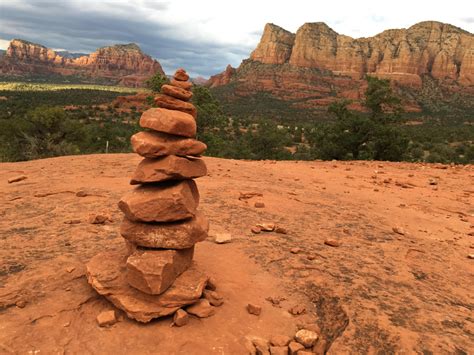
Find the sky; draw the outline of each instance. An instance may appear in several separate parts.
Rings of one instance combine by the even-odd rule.
[[[338,33],[356,37],[369,37],[389,28],[406,28],[420,21],[433,20],[453,24],[474,34],[474,1],[460,0],[399,0],[395,1],[371,0],[346,1],[338,0],[241,0],[235,1],[213,0],[13,0],[0,0],[0,49],[6,49],[11,38],[19,38],[42,44],[50,48],[88,53],[99,47],[120,43],[137,43],[144,52],[159,60],[166,73],[171,74],[177,67],[183,67],[193,76],[208,76],[223,71],[228,63],[235,67],[252,52],[258,43],[265,24],[271,22],[293,32],[306,22],[325,22]]]

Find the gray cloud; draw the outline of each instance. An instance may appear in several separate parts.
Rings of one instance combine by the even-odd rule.
[[[247,57],[252,48],[248,46],[220,44],[207,40],[201,40],[194,38],[187,38],[183,31],[158,19],[168,6],[167,2],[142,1],[140,8],[126,3],[101,2],[101,9],[87,7],[79,8],[73,2],[45,1],[27,2],[23,0],[12,3],[2,3],[0,10],[0,38],[6,39],[19,38],[39,43],[51,48],[63,48],[70,51],[90,52],[99,47],[113,44],[134,42],[138,44],[144,52],[159,60],[167,73],[171,73],[178,67],[184,67],[193,75],[209,76],[223,70],[227,64],[238,65],[241,59]],[[155,19],[153,21],[146,15],[151,13]]]

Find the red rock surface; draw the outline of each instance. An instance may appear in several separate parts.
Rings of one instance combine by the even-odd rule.
[[[214,348],[225,354],[245,354],[244,338],[250,335],[270,340],[273,335],[295,336],[299,323],[316,322],[321,331],[318,341],[326,340],[330,354],[365,353],[469,353],[473,346],[472,298],[473,260],[467,257],[472,253],[474,224],[473,189],[474,167],[425,164],[365,162],[294,162],[244,161],[204,158],[211,176],[199,178],[201,209],[211,222],[211,232],[227,232],[233,235],[232,243],[219,245],[207,240],[196,245],[195,260],[200,269],[215,278],[218,293],[226,300],[212,317],[200,320],[192,317],[185,327],[170,327],[171,317],[140,325],[117,310],[118,323],[107,329],[98,328],[96,318],[101,312],[110,310],[110,304],[95,292],[86,281],[84,264],[100,251],[123,249],[123,241],[119,231],[123,215],[117,208],[117,201],[130,189],[129,178],[141,158],[133,153],[63,157],[25,162],[0,164],[0,325],[1,353],[79,353],[100,351],[105,353],[147,353],[158,347],[161,353],[212,354]],[[271,222],[286,228],[289,234],[266,232],[254,235],[250,230],[253,225]],[[111,220],[103,224],[89,224],[87,220],[90,213],[109,215]],[[263,306],[260,318],[247,314],[245,307],[249,302]],[[293,316],[287,311],[295,305],[304,305],[308,314]],[[329,237],[343,243],[336,249],[323,244]],[[260,192],[263,196],[239,199],[240,193]],[[20,175],[28,176],[26,180],[9,184],[8,179]],[[265,201],[265,209],[254,209],[255,199]],[[392,227],[404,228],[406,235],[394,234]],[[77,197],[77,191],[89,191],[86,197]],[[297,255],[288,252],[295,247],[302,249]],[[436,186],[430,185],[430,178],[438,181]],[[413,187],[403,189],[403,183]]]
[[[78,58],[66,58],[61,56],[54,51],[41,45],[22,40],[15,39],[11,41],[6,53],[0,60],[0,73],[9,75],[48,74],[75,75],[85,77],[107,79],[126,86],[143,86],[145,80],[156,73],[164,74],[159,62],[142,52],[136,44],[117,45],[100,48],[89,55],[82,56]]]
[[[264,91],[284,100],[309,99],[304,102],[307,107],[327,106],[337,98],[347,98],[357,100],[361,97],[365,83],[363,79],[366,74],[390,79],[398,85],[412,87],[417,89],[421,88],[423,75],[428,75],[455,89],[457,85],[474,88],[474,36],[470,33],[454,26],[432,21],[417,23],[408,29],[388,30],[373,37],[355,39],[344,35],[340,35],[324,23],[306,23],[293,34],[273,24],[266,25],[260,42],[248,60],[244,60],[237,70],[229,67],[222,73],[211,77],[206,85],[215,87],[235,83],[234,93],[238,96],[252,95],[257,92]],[[412,103],[405,103],[412,110],[420,110]]]

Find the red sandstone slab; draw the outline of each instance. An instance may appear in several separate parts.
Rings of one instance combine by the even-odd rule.
[[[140,126],[144,128],[148,128],[155,131],[162,132],[174,135],[194,138],[196,134],[196,123],[194,117],[188,113],[182,112],[182,110],[172,110],[165,108],[151,108],[143,113],[140,119]],[[167,108],[173,108],[172,106]]]

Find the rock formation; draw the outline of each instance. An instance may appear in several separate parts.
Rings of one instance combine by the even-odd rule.
[[[5,54],[0,60],[0,74],[14,76],[37,75],[50,75],[77,76],[86,79],[100,79],[129,86],[140,86],[148,78],[158,72],[164,74],[160,63],[143,53],[135,43],[100,48],[91,54],[78,57],[68,56],[62,56],[53,50],[38,44],[18,39],[13,39],[10,44]]]
[[[238,96],[251,95],[259,91],[269,92],[282,100],[295,100],[308,99],[303,105],[314,107],[327,105],[337,97],[357,99],[363,94],[364,78],[366,74],[390,79],[398,85],[411,87],[416,90],[421,88],[424,76],[428,76],[457,90],[459,86],[474,87],[474,36],[470,33],[454,26],[437,22],[429,21],[419,23],[407,29],[387,30],[373,37],[355,39],[344,35],[340,35],[324,23],[306,23],[293,34],[273,24],[266,24],[260,43],[247,59],[236,69],[229,67],[222,73],[211,77],[208,84],[211,88],[234,83],[233,93]]]
[[[194,117],[186,111],[196,112],[194,106],[188,102],[193,93],[179,85],[164,85],[156,100],[159,107],[144,112],[140,120],[140,126],[151,130],[138,133],[131,138],[134,151],[144,157],[132,177],[131,184],[139,186],[121,198],[118,206],[125,215],[120,231],[128,247],[118,252],[104,252],[95,256],[87,265],[88,281],[99,294],[103,295],[130,317],[141,322],[172,314],[184,307],[191,305],[190,313],[203,317],[212,315],[214,310],[207,300],[201,298],[209,278],[192,263],[195,243],[204,240],[207,236],[209,225],[207,220],[197,209],[199,202],[199,192],[193,179],[207,175],[207,168],[200,156],[206,148],[205,144],[195,140],[196,124]],[[190,77],[181,69],[175,73],[174,82],[186,83]],[[175,102],[176,110],[167,109],[167,102]]]

